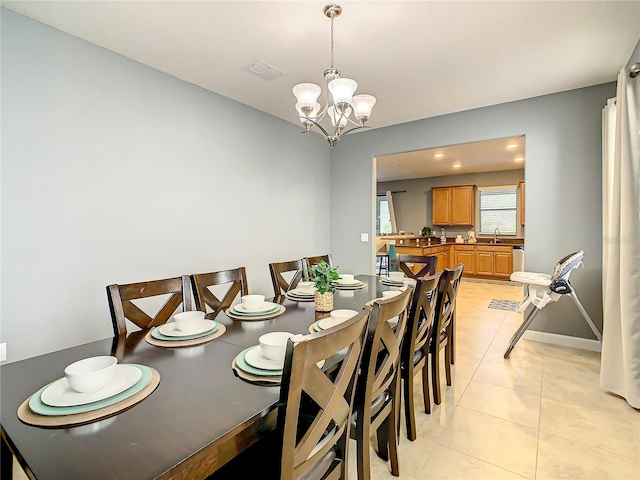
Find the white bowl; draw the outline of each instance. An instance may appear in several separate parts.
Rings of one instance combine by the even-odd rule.
[[[315,284],[314,282],[308,281],[302,281],[298,283],[297,287],[301,292],[305,293],[310,294],[314,293],[316,289]]]
[[[390,298],[394,297],[400,294],[402,292],[398,290],[389,290],[387,291],[383,291],[382,294],[383,298],[387,299]]]
[[[336,281],[340,284],[351,284],[355,283],[355,275],[351,274],[340,274],[340,278]]]
[[[114,368],[118,361],[116,357],[112,356],[98,356],[91,357],[77,361],[67,366],[64,370],[65,376],[71,388],[78,392],[84,393],[91,392],[98,390],[106,385],[112,377]]]
[[[337,309],[330,312],[330,317],[332,321],[332,325],[334,326],[352,318],[359,313],[355,310],[345,309]]]
[[[286,350],[287,340],[295,334],[287,332],[270,332],[259,337],[259,341],[262,354],[268,359],[279,362],[284,362]]]
[[[265,295],[252,294],[250,295],[245,295],[241,297],[241,301],[244,308],[248,311],[255,311],[259,310],[264,306],[265,300]]]
[[[389,273],[389,278],[393,281],[403,281],[403,280],[405,276],[404,272],[394,271],[390,272]]]
[[[173,318],[175,323],[175,327],[179,330],[186,333],[193,332],[202,326],[203,322],[205,318],[205,312],[197,311],[186,311],[174,315]]]

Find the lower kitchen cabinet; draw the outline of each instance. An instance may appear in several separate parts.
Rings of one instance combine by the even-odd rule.
[[[477,246],[475,260],[475,273],[478,275],[491,276],[508,279],[513,271],[513,255],[511,246]]]

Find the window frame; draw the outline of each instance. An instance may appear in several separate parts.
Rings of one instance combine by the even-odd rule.
[[[499,210],[514,211],[514,218],[513,222],[514,228],[513,232],[509,232],[500,230],[499,237],[517,237],[518,233],[518,216],[519,212],[518,195],[518,185],[503,185],[501,186],[495,186],[477,187],[477,218],[478,236],[491,236],[495,234],[495,230],[490,232],[482,231],[482,214],[483,210],[482,205],[482,191],[489,191],[501,190],[506,191],[513,191],[514,200],[515,204],[513,208],[497,209],[484,209],[485,211],[494,210]]]

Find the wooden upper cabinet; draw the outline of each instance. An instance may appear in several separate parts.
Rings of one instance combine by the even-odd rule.
[[[445,226],[460,225],[470,226],[474,224],[475,206],[475,185],[461,185],[463,186],[441,187],[434,187],[432,190],[432,221],[433,225],[441,225]]]
[[[525,224],[525,184],[524,180],[519,182],[520,192],[520,206],[519,204],[520,212],[520,222],[523,227]]]
[[[451,198],[451,188],[434,188],[432,191],[432,221],[433,225],[449,225]]]

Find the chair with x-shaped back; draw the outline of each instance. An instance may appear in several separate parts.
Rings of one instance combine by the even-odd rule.
[[[397,254],[395,260],[396,264],[399,268],[402,271],[409,277],[415,279],[434,275],[436,271],[437,256],[433,255],[422,256],[416,255]],[[419,265],[423,266],[417,271],[415,271],[407,264]]]
[[[296,288],[301,279],[303,278],[306,266],[304,258],[296,260],[283,262],[274,262],[269,265],[272,282],[275,296],[283,295],[290,290]],[[283,274],[294,272],[290,281],[288,281],[284,278]]]
[[[108,301],[115,335],[122,335],[127,333],[126,319],[127,319],[142,329],[148,329],[166,323],[182,304],[182,311],[192,310],[190,282],[189,277],[185,275],[180,277],[121,285],[113,284],[106,287]],[[169,294],[167,299],[154,315],[150,315],[132,301]]]
[[[206,312],[206,319],[214,319],[220,311],[224,311],[231,306],[238,294],[245,295],[249,294],[245,267],[239,267],[239,268],[209,273],[195,274],[191,275],[191,281],[193,289],[196,309],[202,311]],[[215,295],[209,287],[214,287],[227,284],[231,284],[221,300]]]
[[[253,477],[268,480],[323,480],[336,479],[347,480],[347,457],[355,386],[366,335],[370,310],[365,309],[345,322],[323,331],[307,335],[296,335],[288,341],[280,391],[279,407],[275,430],[264,434],[262,438],[212,475],[209,480],[242,480]],[[326,359],[326,364],[319,363]]]
[[[407,437],[412,441],[416,439],[416,430],[415,411],[413,393],[414,377],[420,370],[422,374],[422,390],[425,413],[431,413],[431,401],[429,391],[430,384],[429,379],[429,351],[435,312],[439,282],[442,271],[432,276],[418,279],[415,287],[410,309],[405,336],[402,347],[401,362],[401,372],[403,387],[406,427]]]
[[[377,432],[378,456],[391,462],[391,474],[399,477],[397,424],[399,416],[400,389],[399,385],[400,377],[399,373],[400,349],[406,326],[408,305],[414,290],[410,288],[393,297],[374,301],[361,363],[361,371],[357,382],[354,406],[354,416],[355,426],[351,432],[357,443],[357,480],[370,480],[370,447],[369,440],[373,432]],[[397,318],[397,323],[389,321]]]
[[[435,404],[441,404],[440,365],[440,350],[445,348],[444,361],[447,386],[452,384],[451,373],[451,364],[453,364],[453,346],[455,338],[454,330],[456,298],[465,265],[461,264],[454,269],[445,269],[440,277],[434,318],[432,339],[430,347],[432,382],[432,387]]]
[[[312,275],[306,270],[314,265],[319,264],[323,261],[329,266],[333,266],[333,262],[331,254],[322,255],[309,257],[304,257],[305,265],[305,277]]]

